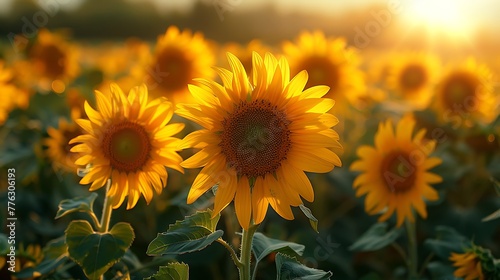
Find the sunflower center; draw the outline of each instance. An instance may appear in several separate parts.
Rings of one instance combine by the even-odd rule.
[[[141,125],[129,121],[125,121],[116,125],[112,125],[105,133],[103,139],[102,144],[104,156],[110,160],[111,167],[122,172],[134,172],[140,170],[146,163],[149,158],[151,147],[150,139],[147,133]]]
[[[476,90],[480,84],[477,78],[474,77],[467,73],[455,73],[447,79],[443,87],[443,99],[446,106],[453,109],[456,105],[465,103],[471,101],[467,98],[475,98],[476,94]]]
[[[425,70],[421,67],[423,66],[415,65],[410,65],[405,68],[402,71],[400,78],[400,84],[403,89],[408,90],[415,90],[419,88],[425,84],[426,79],[426,75]]]
[[[282,162],[286,157],[291,145],[289,123],[284,112],[279,110],[268,101],[264,100],[256,100],[251,102],[242,102],[236,106],[235,110],[230,116],[223,120],[223,128],[220,145],[222,153],[226,156],[227,161],[230,166],[235,168],[238,174],[253,178],[274,172],[278,169]]]
[[[61,76],[65,73],[66,55],[62,52],[60,48],[54,45],[46,45],[35,51],[33,55],[34,55],[35,59],[41,63],[42,71],[48,76],[52,78],[56,78]]]
[[[385,183],[389,190],[394,193],[402,193],[408,191],[414,187],[416,179],[416,168],[411,162],[408,154],[403,152],[397,151],[391,153],[386,156],[382,162],[380,171],[383,179],[384,178]]]
[[[321,57],[310,57],[303,61],[299,69],[304,69],[308,72],[309,78],[305,88],[307,88],[318,85],[327,85],[334,90],[338,87],[340,76],[338,66],[333,64],[332,62],[325,58]]]
[[[187,57],[185,52],[176,48],[167,48],[158,55],[156,62],[157,66],[151,69],[156,71],[154,73],[150,73],[152,80],[158,83],[164,90],[171,91],[177,91],[186,88],[187,90],[187,85],[191,80],[192,64],[193,62]]]

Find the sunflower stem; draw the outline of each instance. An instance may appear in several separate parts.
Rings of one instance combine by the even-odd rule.
[[[108,195],[109,190],[111,183],[111,179],[108,179],[107,183],[106,188],[105,198],[103,208],[99,230],[100,233],[105,233],[108,231],[112,212],[112,200]]]
[[[409,278],[410,280],[414,280],[418,279],[418,271],[417,273],[418,263],[417,265],[418,259],[417,243],[416,236],[416,228],[415,224],[407,220],[406,219],[405,224],[408,237],[408,253],[409,257],[408,264],[409,274]]]
[[[248,230],[243,229],[242,234],[242,243],[241,248],[240,263],[243,265],[239,269],[239,276],[240,280],[251,280],[251,253],[253,237],[258,227],[258,225],[251,223]]]
[[[94,212],[91,212],[90,215],[91,218],[93,223],[94,223],[95,228],[98,228],[98,230],[101,226],[100,222]]]
[[[241,268],[243,264],[240,262],[237,256],[235,251],[234,250],[226,241],[221,238],[220,238],[216,240],[216,241],[223,245],[229,252],[233,261],[238,268]]]

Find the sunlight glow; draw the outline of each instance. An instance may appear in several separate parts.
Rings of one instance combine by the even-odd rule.
[[[407,18],[414,24],[419,25],[423,25],[431,29],[452,33],[456,35],[469,35],[477,27],[473,17],[467,16],[468,12],[468,2],[464,0],[442,0],[438,1],[426,0],[413,0],[409,6]]]

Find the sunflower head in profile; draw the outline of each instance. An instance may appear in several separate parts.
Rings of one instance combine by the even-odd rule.
[[[425,108],[429,103],[430,99],[432,96],[432,87],[435,82],[436,74],[438,71],[439,63],[436,57],[430,54],[422,53],[405,53],[394,56],[395,63],[388,68],[387,85],[393,92],[395,97],[403,101],[412,107],[420,109]]]
[[[493,93],[493,87],[494,77],[488,68],[484,65],[478,64],[474,59],[469,59],[461,64],[453,66],[441,79],[438,84],[435,96],[434,109],[438,112],[438,116],[440,120],[451,123],[453,126],[457,126],[477,121],[488,123],[492,121],[497,115],[499,102],[500,99]]]
[[[142,194],[148,204],[153,196],[153,189],[158,195],[167,184],[167,167],[183,172],[179,164],[183,160],[176,152],[180,140],[172,136],[183,129],[184,124],[168,124],[173,114],[172,104],[163,98],[148,100],[148,92],[145,85],[132,88],[127,96],[116,84],[112,84],[110,94],[105,95],[99,91],[95,91],[97,110],[93,109],[86,101],[85,108],[88,119],[81,119],[75,120],[86,133],[71,140],[69,144],[77,144],[70,150],[81,154],[75,163],[80,166],[90,166],[87,174],[81,179],[80,184],[91,184],[90,190],[94,191],[106,184],[107,180],[112,179],[108,195],[113,198],[113,207],[117,209],[128,195],[127,209],[133,208]]]
[[[395,132],[391,121],[381,122],[375,137],[375,147],[365,146],[358,147],[357,153],[361,159],[352,163],[351,170],[363,172],[354,180],[353,186],[356,190],[356,196],[366,195],[365,204],[365,209],[368,214],[375,215],[385,211],[379,219],[381,221],[387,220],[395,211],[397,215],[397,225],[401,226],[405,218],[414,223],[413,208],[424,218],[428,217],[424,199],[431,201],[438,199],[438,192],[429,184],[441,182],[441,178],[428,170],[440,164],[441,160],[436,157],[428,156],[434,149],[437,142],[424,139],[425,130],[418,131],[414,137],[412,136],[415,122],[411,116],[406,116],[398,122]]]
[[[355,49],[348,47],[344,38],[326,38],[324,34],[320,31],[302,33],[295,42],[286,41],[283,45],[283,49],[284,55],[289,59],[292,75],[306,69],[309,75],[309,79],[306,85],[306,88],[316,85],[326,85],[330,87],[330,90],[326,97],[335,99],[337,103],[344,104],[345,100],[355,104],[364,91],[365,87],[363,74],[358,67],[361,61],[359,56]]]
[[[473,280],[500,279],[500,262],[492,255],[491,251],[480,246],[473,244],[462,252],[458,253],[452,252],[449,260],[453,262],[453,266],[455,267],[454,276],[468,280]]]
[[[481,262],[478,256],[474,252],[470,251],[471,252],[459,253],[452,253],[449,259],[453,262],[453,266],[456,268],[453,274],[456,277],[463,278],[469,280],[484,280],[485,278],[482,269]]]
[[[73,120],[79,118],[79,111],[74,109],[72,116],[72,120],[69,121],[62,117],[59,121],[58,128],[49,127],[47,130],[49,137],[45,139],[44,143],[47,147],[47,154],[55,170],[59,171],[60,170],[75,173],[77,172],[78,166],[74,163],[79,157],[77,153],[71,152],[71,148],[73,148],[74,144],[69,144],[69,141],[82,134],[81,128]]]
[[[180,164],[186,168],[204,167],[194,181],[188,195],[187,202],[192,203],[208,190],[217,185],[213,214],[217,214],[233,200],[238,221],[244,229],[248,229],[251,223],[258,224],[263,221],[269,205],[281,216],[286,219],[294,219],[290,206],[298,206],[302,204],[301,197],[311,202],[315,197],[310,181],[303,171],[314,172],[329,172],[336,166],[340,166],[341,162],[335,151],[341,150],[338,134],[331,128],[338,123],[337,118],[327,112],[334,106],[334,101],[323,97],[328,91],[328,86],[315,86],[304,91],[308,76],[306,71],[299,72],[291,81],[288,61],[284,58],[278,60],[268,52],[263,59],[258,53],[253,53],[252,70],[252,78],[249,79],[241,62],[233,54],[227,53],[231,70],[216,68],[222,81],[222,85],[210,80],[202,79],[197,80],[198,85],[190,85],[189,89],[198,102],[194,104],[178,104],[177,114],[202,125],[203,129],[191,133],[184,138],[180,148],[196,148],[201,150]]]
[[[4,67],[4,63],[0,59],[0,91],[2,95],[2,102],[0,102],[0,126],[4,123],[8,116],[11,111],[16,108],[27,108],[29,103],[29,92],[25,90],[20,89],[13,81],[14,77],[13,72],[11,69]]]
[[[62,35],[53,33],[45,29],[40,29],[36,41],[29,51],[28,55],[32,66],[33,74],[38,81],[38,85],[42,90],[47,91],[52,90],[57,93],[61,93],[65,91],[66,86],[79,74],[79,52],[77,48],[66,40]]]
[[[214,74],[211,68],[216,60],[212,50],[212,44],[205,40],[201,33],[193,33],[188,30],[180,31],[176,26],[172,26],[167,29],[166,33],[158,38],[155,48],[154,54],[150,62],[144,69],[145,73],[142,74],[143,79],[150,90],[152,95],[157,96],[166,96],[175,104],[184,101],[189,100],[190,96],[187,85],[195,78],[211,78]]]

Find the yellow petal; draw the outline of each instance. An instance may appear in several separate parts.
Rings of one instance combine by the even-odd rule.
[[[319,86],[314,86],[307,89],[303,92],[300,96],[301,99],[310,98],[320,98],[327,94],[330,89],[330,87],[323,85],[317,85]]]
[[[243,229],[247,230],[249,226],[252,212],[252,204],[250,188],[248,179],[245,177],[241,177],[238,181],[237,189],[236,194],[234,199],[235,211],[240,225]]]
[[[264,179],[265,189],[267,199],[269,203],[278,214],[282,217],[288,220],[294,219],[294,216],[292,212],[289,204],[283,199],[285,198],[278,183],[273,175],[267,174]]]
[[[214,216],[218,214],[232,201],[235,196],[235,194],[237,187],[237,183],[236,174],[233,172],[227,172],[225,176],[219,177],[217,191],[215,196],[213,213],[212,216]]]
[[[282,176],[281,177],[285,179],[287,183],[292,189],[298,193],[305,199],[311,203],[314,199],[314,193],[313,188],[309,179],[303,171],[296,168],[287,161],[284,161],[280,170]]]
[[[267,199],[265,191],[264,179],[260,176],[255,179],[254,187],[252,189],[252,211],[253,219],[255,224],[261,224],[264,219],[266,215],[269,203]]]
[[[99,111],[102,115],[103,119],[108,119],[112,118],[113,114],[112,113],[112,105],[109,100],[104,94],[99,91],[95,91],[96,103],[97,107]]]
[[[227,53],[227,57],[233,74],[232,88],[235,92],[239,94],[240,99],[244,99],[246,95],[249,91],[249,80],[247,76],[246,72],[243,66],[237,57],[230,53]]]
[[[439,176],[433,173],[427,172],[424,173],[424,178],[425,182],[433,184],[434,183],[438,183],[442,182],[442,178]]]
[[[181,163],[181,166],[185,168],[198,168],[204,166],[213,159],[213,157],[219,154],[220,152],[220,147],[218,146],[208,146],[195,154]]]
[[[203,148],[210,144],[213,145],[217,145],[220,141],[220,137],[213,133],[207,130],[203,129],[201,130],[195,131],[189,134],[183,139],[178,147],[179,149],[194,148]]]
[[[195,179],[191,187],[187,197],[187,203],[190,204],[194,202],[197,199],[204,193],[211,188],[218,182],[217,180],[218,176],[223,175],[226,170],[226,164],[224,159],[220,158],[214,158],[214,160],[206,165],[200,172]]]

